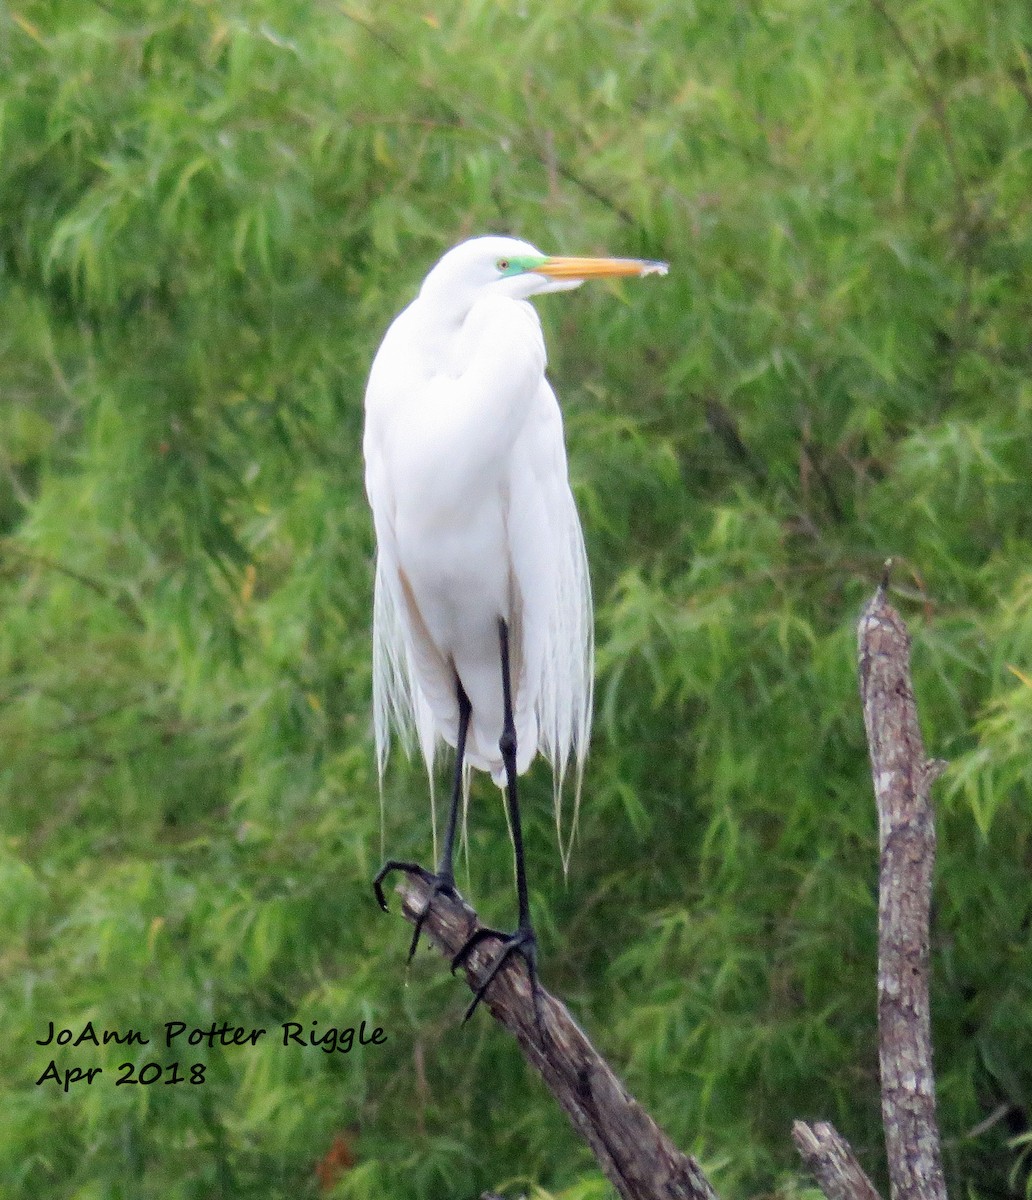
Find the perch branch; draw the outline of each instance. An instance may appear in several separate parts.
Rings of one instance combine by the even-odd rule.
[[[829,1122],[808,1123],[796,1120],[793,1125],[792,1136],[799,1153],[828,1200],[880,1200],[879,1194],[862,1168],[850,1146]]]
[[[623,1200],[718,1200],[695,1158],[681,1153],[617,1079],[562,1003],[542,989],[539,997],[540,1029],[536,1023],[527,970],[519,958],[502,968],[483,1000],[496,1019],[514,1035],[525,1058],[535,1069],[587,1144]],[[438,894],[422,928],[449,959],[454,956],[479,926],[476,914],[460,899]],[[428,887],[419,877],[406,875],[398,887],[405,917],[413,922],[427,900]],[[471,989],[476,990],[497,948],[493,939],[488,939],[473,951],[464,966]]]
[[[946,764],[925,757],[910,674],[910,639],[904,622],[886,600],[886,579],[864,611],[858,627],[860,688],[879,819],[880,864],[878,954],[878,1012],[882,1107],[892,1200],[946,1200],[936,1108],[929,1012],[929,926],[935,830],[929,791]]]

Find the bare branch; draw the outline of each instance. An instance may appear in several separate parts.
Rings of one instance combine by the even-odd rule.
[[[910,675],[910,639],[904,622],[887,601],[885,579],[860,619],[858,632],[860,688],[879,818],[880,870],[878,1000],[882,1111],[893,1200],[946,1200],[936,1111],[928,992],[930,899],[935,849],[934,817],[928,791],[946,764],[925,758]]]
[[[679,1151],[621,1084],[561,1002],[542,990],[539,997],[540,1029],[536,1024],[528,974],[519,958],[502,968],[483,1001],[498,1021],[514,1035],[526,1059],[534,1067],[596,1157],[605,1174],[624,1200],[718,1200],[696,1159]],[[448,959],[454,956],[479,926],[477,916],[462,900],[437,894],[423,929]],[[427,900],[428,886],[421,878],[406,875],[399,885],[404,915],[413,922]],[[491,961],[497,945],[489,938],[472,952],[465,966],[468,984],[475,990]]]
[[[792,1137],[801,1156],[828,1200],[880,1200],[879,1194],[857,1160],[850,1146],[829,1122],[808,1123],[796,1120],[792,1129]]]
[[[929,791],[946,764],[925,758],[910,675],[910,639],[903,621],[886,600],[889,566],[880,587],[863,614],[858,628],[860,688],[879,815],[880,881],[878,993],[882,1105],[892,1200],[946,1200],[935,1100],[928,989],[930,899],[936,837]],[[680,1153],[622,1085],[560,1002],[542,990],[537,1022],[527,973],[517,959],[503,967],[484,1002],[496,1019],[514,1035],[521,1049],[592,1150],[604,1172],[624,1200],[717,1200],[696,1159]],[[828,1200],[881,1200],[848,1144],[829,1123],[796,1121],[792,1133],[797,1148]],[[447,957],[453,957],[480,926],[476,914],[461,899],[437,894],[423,929]],[[414,923],[431,893],[426,882],[412,874],[399,885],[405,917]],[[495,953],[491,938],[476,948],[465,964],[468,985],[476,992]]]

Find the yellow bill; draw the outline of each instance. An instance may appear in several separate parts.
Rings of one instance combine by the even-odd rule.
[[[625,258],[553,256],[546,258],[532,268],[535,273],[559,280],[583,280],[607,277],[643,276],[652,274],[667,275],[669,264],[659,261]]]

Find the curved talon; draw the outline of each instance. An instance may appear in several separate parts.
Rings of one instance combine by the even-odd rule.
[[[427,872],[424,877],[431,887],[425,903],[414,920],[414,930],[408,954],[408,962],[412,960],[415,954],[422,929],[425,921],[430,912],[434,897],[440,894],[444,894],[454,897],[458,896],[453,880],[444,875],[431,876]]]
[[[385,912],[389,912],[382,885],[384,879],[391,873],[398,870],[417,875],[429,884],[433,884],[437,877],[415,862],[389,859],[383,864],[372,881],[373,890],[380,907]]]
[[[491,937],[496,938],[504,943],[511,936],[501,931],[485,926],[478,929],[471,935],[451,960],[451,970],[452,974],[465,963],[472,951],[483,941]]]
[[[487,937],[493,936],[503,938],[502,948],[491,964],[484,979],[479,985],[472,1001],[464,1014],[463,1023],[468,1021],[483,998],[498,972],[514,953],[519,953],[527,964],[535,1013],[535,1023],[540,1029],[541,1023],[538,994],[539,990],[536,963],[536,938],[532,928],[528,926],[519,928],[513,933],[508,935],[500,934],[495,930],[484,928],[477,930],[460,950],[453,961],[463,962],[474,947]]]
[[[449,873],[434,874],[417,863],[400,860],[387,860],[379,870],[373,880],[373,889],[381,909],[385,912],[389,911],[382,885],[385,878],[394,871],[401,871],[416,875],[426,883],[430,890],[426,901],[414,920],[414,931],[408,954],[408,962],[414,957],[418,944],[419,937],[435,896],[443,893],[454,897],[458,897],[453,878]]]

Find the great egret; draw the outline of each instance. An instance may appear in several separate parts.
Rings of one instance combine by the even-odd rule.
[[[365,398],[364,458],[377,543],[373,639],[374,727],[381,787],[393,725],[409,744],[414,732],[430,774],[440,739],[457,749],[444,847],[435,875],[412,862],[388,859],[373,881],[378,901],[386,912],[382,881],[394,869],[418,873],[432,885],[429,901],[416,922],[410,958],[435,893],[455,893],[453,855],[464,763],[489,772],[504,789],[515,857],[519,923],[512,934],[481,928],[452,961],[455,969],[483,937],[499,937],[502,946],[467,1011],[469,1018],[502,965],[516,951],[527,961],[536,1006],[536,939],[531,923],[516,782],[540,750],[552,767],[557,821],[564,774],[575,760],[577,804],[591,721],[593,639],[590,589],[583,537],[569,484],[561,412],[545,375],[546,353],[539,318],[526,298],[539,293],[575,288],[589,278],[666,273],[666,264],[635,259],[551,257],[522,240],[488,235],[465,241],[447,252],[429,272],[416,298],[391,324],[373,361]]]

